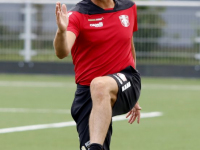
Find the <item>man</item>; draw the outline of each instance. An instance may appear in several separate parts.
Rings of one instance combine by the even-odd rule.
[[[58,29],[54,41],[54,46],[57,57],[61,59],[65,58],[71,52],[75,69],[75,75],[77,86],[77,90],[75,94],[75,98],[71,110],[72,116],[76,122],[80,141],[80,149],[99,150],[109,150],[112,131],[112,116],[123,114],[129,112],[127,117],[131,117],[128,122],[132,124],[137,119],[138,124],[140,120],[140,112],[141,108],[138,103],[141,87],[140,75],[135,69],[136,56],[133,41],[133,32],[137,31],[137,21],[136,6],[134,2],[127,0],[82,0],[67,14],[66,4],[61,6],[60,2],[57,2],[56,7],[56,18]]]

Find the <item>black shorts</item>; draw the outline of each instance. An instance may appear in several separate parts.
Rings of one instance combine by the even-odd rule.
[[[119,90],[118,91],[118,95],[117,100],[113,107],[113,116],[124,114],[130,111],[134,106],[138,100],[140,95],[141,86],[141,82],[140,75],[135,69],[130,66],[123,70],[118,73],[110,75],[107,75],[115,79],[118,85]],[[79,135],[80,146],[80,150],[88,149],[90,137],[89,136],[89,118],[92,107],[92,102],[90,92],[90,87],[88,86],[77,85],[77,89],[76,91],[74,100],[71,109],[71,114],[77,125],[77,131]],[[110,150],[110,146],[112,131],[112,121],[111,123],[103,146],[105,150]]]

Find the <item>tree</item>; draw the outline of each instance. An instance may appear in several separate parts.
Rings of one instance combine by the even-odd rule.
[[[162,19],[161,12],[165,11],[164,10],[163,8],[153,7],[148,7],[144,6],[146,7],[138,7],[138,25],[139,29],[134,35],[135,42],[135,46],[137,51],[145,52],[145,51],[149,52],[154,50],[157,49],[158,45],[158,40],[161,36],[162,38],[162,26],[166,25],[165,24],[164,20]]]

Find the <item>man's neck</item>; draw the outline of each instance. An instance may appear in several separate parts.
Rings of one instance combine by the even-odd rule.
[[[91,0],[94,4],[102,8],[103,9],[114,8],[115,4],[114,0]]]

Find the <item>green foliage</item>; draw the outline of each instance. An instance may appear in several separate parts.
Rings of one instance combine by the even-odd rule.
[[[2,25],[1,18],[0,20],[0,36],[2,39],[0,41],[0,48],[3,49],[23,49],[23,42],[24,44],[23,40],[19,39],[19,32],[17,31],[11,31],[11,29],[5,25]],[[15,38],[16,37],[18,38]]]
[[[0,17],[0,36],[2,36],[5,32],[6,29],[7,31],[6,27],[2,25],[2,21]]]
[[[134,37],[137,38],[137,42],[136,40],[135,45],[137,51],[150,51],[154,50],[158,47],[157,38],[158,40],[161,36],[162,38],[162,26],[166,25],[165,24],[164,20],[162,19],[161,12],[165,11],[164,10],[163,8],[145,7],[138,7],[138,26],[139,30],[134,34]],[[141,41],[139,40],[142,39]]]
[[[198,53],[200,49],[200,43],[196,42],[196,40],[194,40],[194,49],[197,50]],[[199,26],[197,26],[196,33],[195,37],[193,38],[200,38],[200,30]]]

